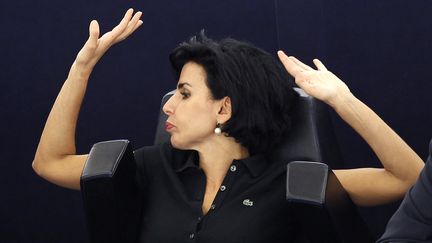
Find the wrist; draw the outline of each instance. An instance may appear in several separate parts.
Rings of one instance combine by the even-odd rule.
[[[88,79],[93,70],[93,67],[89,67],[88,65],[81,65],[79,64],[75,61],[72,65],[69,73],[69,77],[72,76],[73,76],[80,79]]]
[[[346,105],[356,100],[356,98],[351,92],[347,91],[348,92],[343,92],[339,93],[331,98],[326,103],[330,106],[335,110],[339,110],[343,108]]]

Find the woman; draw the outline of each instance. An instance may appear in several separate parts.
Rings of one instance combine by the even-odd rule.
[[[267,53],[249,44],[229,39],[217,43],[202,36],[181,45],[170,54],[171,63],[179,78],[176,91],[163,108],[168,117],[166,129],[171,135],[171,143],[155,147],[144,147],[134,152],[139,170],[138,181],[146,195],[141,240],[145,242],[178,242],[182,240],[198,239],[204,242],[284,242],[295,237],[296,225],[285,202],[285,163],[280,161],[267,161],[266,152],[278,143],[281,134],[289,132],[290,108],[295,104],[296,96],[288,79],[286,71],[293,76],[297,84],[309,94],[327,103],[366,140],[382,162],[384,169],[366,168],[334,171],[343,186],[357,205],[368,206],[381,204],[400,199],[416,179],[423,166],[423,161],[372,111],[352,95],[346,85],[334,75],[318,60],[314,60],[317,70],[279,51],[278,56],[286,70]],[[87,155],[75,155],[75,127],[88,79],[96,63],[112,45],[126,38],[142,24],[140,11],[134,14],[130,8],[118,26],[99,38],[99,28],[96,20],[90,23],[90,36],[78,55],[48,117],[32,166],[39,175],[56,184],[67,188],[80,189],[79,180]]]

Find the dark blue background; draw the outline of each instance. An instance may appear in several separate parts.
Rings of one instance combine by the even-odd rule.
[[[30,166],[48,113],[75,57],[88,35],[88,23],[93,19],[99,20],[103,32],[112,29],[129,6],[144,11],[144,24],[131,38],[112,48],[97,66],[90,80],[77,131],[77,144],[79,152],[87,154],[93,143],[103,140],[129,138],[136,147],[152,143],[161,96],[176,86],[167,58],[169,52],[179,43],[204,28],[209,36],[216,39],[228,36],[249,41],[272,53],[280,48],[310,64],[313,57],[319,57],[327,67],[345,81],[356,95],[380,114],[424,159],[427,155],[427,145],[431,135],[432,113],[431,104],[432,34],[432,2],[427,0],[349,1],[325,0],[252,0],[200,1],[194,0],[172,1],[155,0],[129,1],[114,0],[106,1],[39,1],[20,0],[0,2],[0,129],[1,133],[0,186],[0,242],[88,242],[80,193],[56,187],[36,176]],[[378,166],[377,159],[359,137],[333,114],[338,139],[347,167]],[[374,234],[380,234],[395,205],[361,210]]]

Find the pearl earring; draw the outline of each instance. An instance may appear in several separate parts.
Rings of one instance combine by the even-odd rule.
[[[221,127],[220,129],[220,125],[218,122],[215,129],[214,128],[214,132],[216,135],[220,135],[222,132]]]

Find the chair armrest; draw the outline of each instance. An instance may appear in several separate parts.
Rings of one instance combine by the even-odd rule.
[[[301,225],[303,233],[310,242],[331,242],[336,243],[341,242],[360,243],[375,242],[362,218],[358,213],[354,204],[330,168],[324,163],[300,161],[294,161],[287,164],[287,183],[286,198],[293,210]]]
[[[134,156],[129,141],[125,140],[114,140],[95,144],[91,149],[82,174],[80,183],[84,206],[87,218],[87,224],[91,242],[95,243],[104,242],[137,242],[138,233],[141,217],[141,207],[139,190],[135,180],[136,170],[136,166]]]

